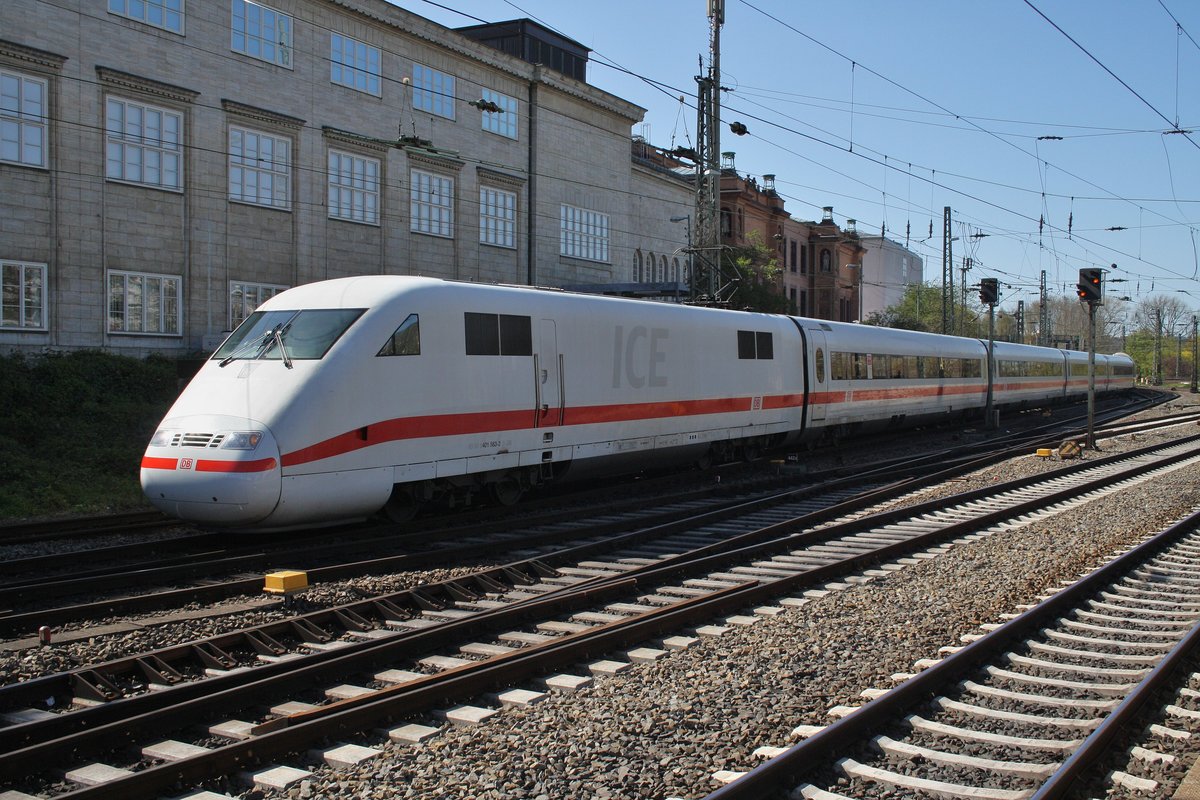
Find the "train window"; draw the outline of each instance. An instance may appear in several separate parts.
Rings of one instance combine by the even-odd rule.
[[[282,332],[281,339],[288,358],[295,359],[320,359],[353,322],[363,313],[363,309],[317,309],[300,311]],[[271,346],[262,357],[270,359],[279,359],[283,357],[278,348]]]
[[[851,372],[853,379],[863,379],[867,378],[866,363],[864,354],[858,353],[851,354],[852,362],[852,368]]]
[[[506,315],[501,314],[499,318],[500,332],[500,349],[501,355],[512,356],[532,356],[531,318],[526,316]]]
[[[500,355],[498,315],[467,312],[464,314],[465,326],[466,355]]]
[[[773,335],[769,332],[760,332],[737,330],[738,354],[738,359],[762,359],[766,360],[773,359]]]
[[[914,379],[920,376],[918,369],[918,357],[914,356],[903,356],[904,368],[903,376],[907,379]]]
[[[282,358],[308,360],[320,359],[346,330],[362,315],[365,309],[310,309],[301,311],[255,311],[241,324],[212,357],[224,363],[238,359],[263,359],[278,360]],[[283,354],[278,346],[281,341],[283,346]]]
[[[417,314],[409,314],[376,355],[381,356],[397,356],[420,355],[420,341],[419,318]]]
[[[738,359],[754,359],[756,349],[754,332],[739,330],[737,332],[738,354]]]
[[[884,354],[872,354],[872,378],[877,379],[887,379],[891,377],[891,356]]]
[[[464,314],[465,327],[466,355],[492,355],[525,356],[532,355],[531,318],[526,316],[487,314],[468,312]]]
[[[816,381],[819,383],[825,383],[825,373],[824,354],[823,349],[818,347],[815,351],[815,359],[814,357]]]
[[[757,356],[758,359],[767,360],[773,359],[773,335],[769,332],[756,332]]]
[[[831,369],[831,380],[842,381],[849,379],[849,354],[842,352],[832,352],[830,355]]]

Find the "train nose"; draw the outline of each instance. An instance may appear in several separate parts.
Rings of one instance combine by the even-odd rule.
[[[245,419],[212,416],[169,419],[161,424],[146,450],[141,463],[141,485],[149,501],[166,514],[188,521],[216,525],[242,525],[256,523],[266,518],[278,503],[281,489],[281,469],[278,445],[267,427]]]

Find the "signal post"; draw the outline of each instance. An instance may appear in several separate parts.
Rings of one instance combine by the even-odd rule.
[[[986,418],[986,426],[989,430],[997,427],[995,417],[993,387],[995,380],[994,338],[994,328],[995,308],[999,299],[999,287],[998,280],[993,278],[983,278],[980,282],[980,299],[982,303],[988,306],[989,330],[988,335],[988,377],[985,414]]]
[[[1097,449],[1094,430],[1095,382],[1095,355],[1096,307],[1102,304],[1103,287],[1102,283],[1104,270],[1097,268],[1084,268],[1079,270],[1079,281],[1077,285],[1077,294],[1081,302],[1087,302],[1089,311],[1088,378],[1088,413],[1086,445],[1091,451]]]

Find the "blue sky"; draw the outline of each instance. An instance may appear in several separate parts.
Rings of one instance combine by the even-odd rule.
[[[1200,1],[1186,0],[840,0],[834,3],[784,0],[728,0],[721,40],[722,94],[722,150],[735,150],[738,171],[756,176],[773,173],[790,213],[801,220],[819,218],[822,206],[833,205],[838,223],[855,217],[860,233],[878,235],[880,228],[924,257],[926,281],[941,281],[942,208],[953,208],[955,269],[970,255],[976,265],[966,278],[999,277],[1005,306],[1036,300],[1040,272],[1045,269],[1052,294],[1072,295],[1079,268],[1116,264],[1105,291],[1137,299],[1165,292],[1200,310]],[[695,143],[695,76],[709,48],[705,0],[577,2],[573,0],[402,0],[395,4],[450,27],[529,16],[593,49],[587,82],[648,109],[644,124],[634,129],[662,147]],[[736,138],[726,126],[736,119],[751,133]],[[1164,134],[1177,126],[1193,134]]]

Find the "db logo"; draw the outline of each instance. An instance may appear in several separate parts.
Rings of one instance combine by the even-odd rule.
[[[189,458],[181,458],[179,464],[179,468],[182,470],[189,470],[193,468],[193,459]]]

